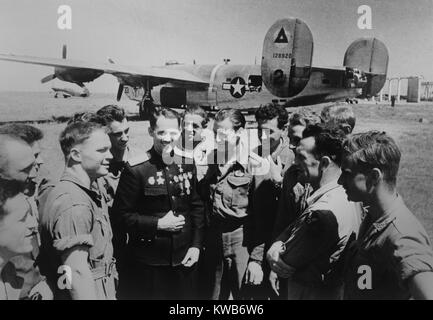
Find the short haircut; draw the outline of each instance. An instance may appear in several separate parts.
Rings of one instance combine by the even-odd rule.
[[[172,109],[165,107],[155,107],[151,115],[149,120],[150,124],[150,128],[153,129],[156,127],[156,124],[159,117],[163,117],[169,119],[176,119],[179,127],[181,123],[181,117],[178,112]]]
[[[63,154],[67,157],[73,147],[77,145],[82,143],[89,138],[92,133],[97,130],[104,130],[106,133],[106,128],[100,124],[95,122],[91,122],[77,121],[79,122],[74,122],[68,125],[61,133],[59,139],[60,144]]]
[[[8,153],[9,155],[10,151],[11,150],[7,150],[7,145],[10,143],[16,143],[21,144],[27,147],[28,148],[30,148],[29,144],[25,141],[19,137],[17,136],[6,134],[0,134],[0,176],[3,174],[9,161]]]
[[[34,142],[39,141],[43,139],[43,132],[39,129],[33,126],[25,124],[17,123],[12,123],[8,124],[0,125],[0,134],[5,134],[17,137],[29,144],[33,144]]]
[[[327,156],[334,162],[339,166],[341,166],[342,160],[343,145],[346,135],[344,131],[339,127],[335,125],[331,124],[317,124],[313,125],[308,125],[303,132],[303,138],[313,137],[315,140],[315,145],[313,153],[317,159]]]
[[[91,112],[77,112],[70,118],[67,124],[69,125],[70,124],[78,122],[92,122],[100,124],[104,126],[106,125],[106,122],[104,118],[99,116],[95,113]]]
[[[354,113],[352,107],[346,104],[338,104],[329,105],[324,107],[321,112],[321,117],[324,122],[332,122],[342,127],[343,130],[348,134],[352,133],[356,123],[356,118]]]
[[[316,114],[310,110],[305,108],[303,108],[298,111],[292,114],[289,120],[289,124],[292,128],[293,127],[298,125],[306,127],[306,126],[311,125],[318,124],[322,122],[321,118]]]
[[[256,110],[255,115],[256,121],[259,122],[268,121],[277,118],[278,124],[278,128],[283,130],[286,126],[288,122],[288,113],[286,109],[282,106],[270,103],[261,106]]]
[[[19,194],[19,193],[23,191],[22,184],[16,181],[11,180],[7,180],[0,178],[0,221],[5,217],[6,213],[7,212],[3,209],[7,201],[12,198]]]
[[[124,109],[116,105],[106,105],[97,111],[96,114],[97,115],[105,120],[105,124],[108,125],[114,121],[122,122],[126,117]]]
[[[365,172],[377,168],[383,172],[385,182],[387,182],[390,186],[395,187],[401,158],[401,153],[395,141],[388,135],[384,132],[374,131],[367,131],[369,132],[355,134],[348,137],[344,144],[344,150],[343,157],[356,166],[360,172]]]
[[[184,118],[186,114],[197,115],[202,116],[203,120],[201,124],[204,129],[207,125],[209,121],[209,117],[207,112],[202,108],[199,106],[188,106],[185,111],[183,115]]]
[[[239,109],[229,108],[225,108],[218,111],[215,116],[215,122],[221,122],[228,118],[229,118],[233,125],[234,130],[237,131],[241,128],[245,128],[246,121],[244,116],[240,110]]]

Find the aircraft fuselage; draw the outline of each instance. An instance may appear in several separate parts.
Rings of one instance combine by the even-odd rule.
[[[264,103],[274,102],[288,106],[299,106],[341,100],[351,97],[355,97],[361,94],[361,89],[344,88],[345,79],[342,73],[331,70],[324,70],[312,71],[307,85],[299,94],[291,98],[279,98],[271,94],[263,84],[262,79],[260,65],[242,65],[221,64],[217,65],[174,65],[168,67],[186,71],[202,79],[210,81],[208,86],[195,85],[189,85],[171,82],[152,88],[152,96],[155,103],[169,107],[178,108],[187,105],[197,105],[211,108],[232,105],[242,109],[256,107]],[[144,93],[143,88],[126,86],[125,93],[132,100],[141,101]]]

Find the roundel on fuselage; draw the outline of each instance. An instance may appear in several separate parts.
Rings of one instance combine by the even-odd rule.
[[[231,95],[235,98],[239,98],[243,97],[246,91],[246,85],[245,80],[241,77],[236,77],[232,79],[230,83],[230,88],[229,90]]]

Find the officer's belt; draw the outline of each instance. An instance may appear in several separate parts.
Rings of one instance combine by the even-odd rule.
[[[92,275],[94,280],[98,280],[105,277],[109,277],[114,274],[116,261],[113,257],[112,260],[112,261],[108,263],[106,263],[100,266],[91,269]]]

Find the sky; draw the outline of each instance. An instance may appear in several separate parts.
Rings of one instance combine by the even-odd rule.
[[[0,0],[0,53],[8,53],[60,58],[62,44],[68,45],[68,58],[87,61],[106,62],[109,57],[119,64],[145,66],[162,65],[169,60],[176,60],[182,63],[213,64],[221,63],[224,58],[230,58],[232,64],[254,64],[255,59],[260,60],[264,36],[269,28],[278,18],[295,17],[305,21],[312,31],[314,42],[313,66],[341,66],[345,51],[351,42],[360,37],[376,37],[386,44],[390,57],[388,71],[388,77],[423,75],[426,80],[433,81],[433,0],[220,0],[46,0],[42,1],[26,0]],[[54,83],[41,84],[40,79],[53,72],[53,68],[0,61],[0,91],[47,91]],[[91,92],[117,92],[117,80],[108,74],[87,85]],[[72,30],[60,30],[57,25],[59,15],[57,11],[60,5],[70,5],[72,12]],[[358,7],[362,5],[369,5],[372,11],[372,30],[358,29]]]

